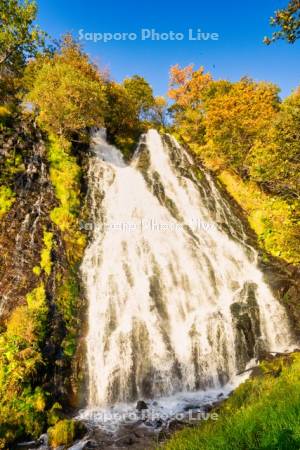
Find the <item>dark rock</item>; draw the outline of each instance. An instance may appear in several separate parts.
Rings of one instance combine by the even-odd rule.
[[[184,407],[183,411],[186,412],[187,412],[191,410],[195,410],[200,408],[200,405],[190,404],[192,405],[188,405]]]
[[[136,408],[138,411],[142,411],[143,410],[148,409],[148,407],[147,405],[144,401],[140,400],[137,403]]]
[[[136,443],[137,442],[135,436],[133,435],[128,435],[117,439],[117,440],[114,441],[114,444],[118,444],[118,446],[122,445],[123,446],[130,446]]]
[[[215,404],[208,404],[204,405],[201,409],[204,413],[208,413],[213,409],[214,405]]]
[[[182,429],[183,427],[187,425],[185,422],[177,419],[173,419],[175,420],[171,420],[168,425],[168,430],[172,432]]]
[[[163,422],[162,419],[156,419],[154,423],[154,427],[157,429],[162,427],[163,426]]]

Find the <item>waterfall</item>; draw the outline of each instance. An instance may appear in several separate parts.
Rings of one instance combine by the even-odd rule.
[[[181,392],[189,392],[217,388],[231,382],[237,374],[245,369],[248,363],[266,351],[285,351],[294,343],[284,308],[274,297],[257,265],[257,253],[250,245],[241,222],[233,213],[228,203],[221,195],[212,177],[194,164],[191,156],[169,135],[161,136],[153,129],[143,136],[130,164],[125,164],[120,151],[106,142],[104,130],[94,132],[88,175],[90,215],[92,234],[81,268],[89,304],[88,309],[87,357],[88,367],[89,407],[97,407],[144,398],[157,398]]]

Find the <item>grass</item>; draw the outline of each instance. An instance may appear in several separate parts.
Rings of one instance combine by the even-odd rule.
[[[166,450],[300,450],[300,354],[296,353],[288,357],[283,357],[272,362],[261,364],[261,375],[248,380],[237,388],[232,395],[218,410],[219,417],[218,421],[211,421],[203,422],[193,429],[189,428],[176,433],[171,440],[160,447]]]

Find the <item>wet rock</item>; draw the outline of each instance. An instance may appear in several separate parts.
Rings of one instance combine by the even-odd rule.
[[[245,283],[243,289],[237,294],[235,302],[230,306],[233,322],[235,337],[236,359],[236,364],[240,373],[244,370],[248,361],[259,355],[261,342],[260,341],[261,334],[259,309],[256,298],[256,292],[257,286],[253,283]]]
[[[48,445],[48,437],[47,433],[45,433],[41,435],[39,439],[39,444],[42,445]]]
[[[136,437],[134,434],[128,434],[130,435],[123,436],[114,441],[114,444],[116,444],[119,446],[131,446],[137,442]]]
[[[162,427],[163,425],[163,420],[161,419],[156,419],[154,424],[154,428],[157,429]]]
[[[187,425],[189,425],[186,422],[176,419],[172,420],[171,420],[168,425],[168,429],[171,433],[172,432],[179,430],[183,428]]]
[[[147,405],[144,401],[140,400],[137,403],[136,408],[138,411],[142,411],[143,410],[148,409],[148,407]]]
[[[68,448],[68,450],[82,450],[87,449],[90,444],[90,440],[88,439],[82,439],[82,440],[75,443],[75,444]]]
[[[17,447],[24,448],[22,449],[36,448],[38,446],[38,442],[36,441],[30,441],[26,442],[22,442],[17,444]]]
[[[183,410],[185,412],[189,412],[187,411],[193,410],[200,409],[200,405],[196,404],[192,404],[185,406]]]
[[[208,404],[204,405],[201,409],[204,413],[208,413],[211,412],[214,407],[214,404]]]

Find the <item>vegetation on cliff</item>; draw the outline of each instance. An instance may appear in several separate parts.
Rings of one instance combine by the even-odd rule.
[[[273,255],[282,257],[290,263],[300,263],[299,183],[300,163],[300,89],[296,89],[290,96],[281,102],[278,96],[279,89],[270,83],[254,81],[246,77],[235,83],[223,80],[214,81],[210,74],[204,72],[203,68],[194,71],[192,65],[182,69],[175,65],[171,70],[171,87],[168,95],[175,101],[172,107],[175,135],[203,159],[204,164],[215,172],[233,198],[239,203],[244,210],[251,226],[257,234],[262,248]]]
[[[41,282],[35,289],[26,296],[26,304],[18,307],[14,310],[7,324],[6,330],[0,336],[0,448],[4,448],[6,443],[20,436],[27,435],[38,437],[41,433],[45,425],[46,392],[36,384],[44,364],[42,350],[47,328],[48,309],[44,284]]]

